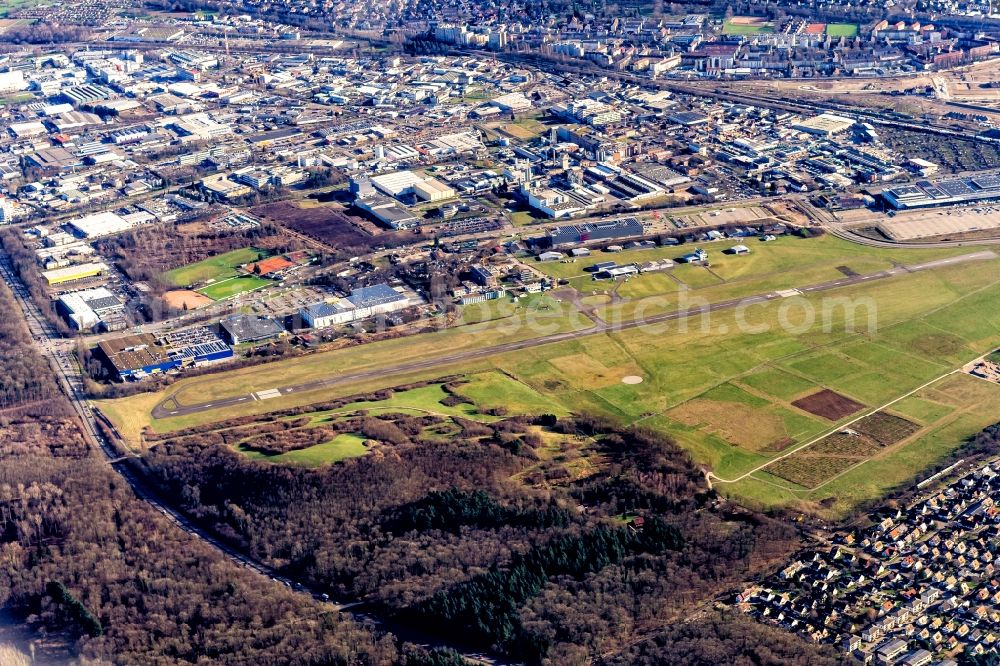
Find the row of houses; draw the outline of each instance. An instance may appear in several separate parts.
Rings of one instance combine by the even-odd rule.
[[[1000,571],[996,570],[1000,549],[1000,465],[993,463],[980,466],[941,489],[930,492],[906,507],[887,509],[871,516],[872,527],[835,533],[831,548],[800,553],[773,578],[744,590],[736,599],[739,609],[761,620],[823,642],[837,642],[864,662],[907,666],[955,664],[949,656],[964,652],[975,655],[1000,652]]]

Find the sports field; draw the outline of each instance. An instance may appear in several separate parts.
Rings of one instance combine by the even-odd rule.
[[[247,263],[257,260],[262,251],[249,247],[217,255],[201,261],[178,267],[166,272],[162,276],[163,280],[172,286],[184,287],[205,282],[209,280],[217,281],[242,274],[238,268]]]
[[[216,301],[231,297],[240,294],[256,290],[273,283],[270,280],[251,275],[239,275],[214,282],[207,286],[197,290],[197,292]]]
[[[734,16],[723,21],[723,34],[728,35],[751,35],[768,33],[772,33],[774,29],[773,23],[765,19],[759,17],[743,16]]]
[[[826,30],[828,36],[836,38],[842,37],[853,38],[857,36],[859,31],[859,28],[857,24],[847,23],[828,23]]]
[[[920,426],[915,434],[879,450],[869,463],[858,457],[854,466],[806,488],[756,469],[870,412],[1000,346],[1000,259],[966,264],[958,264],[845,287],[834,291],[759,303],[743,312],[729,310],[649,327],[603,333],[398,376],[381,375],[353,384],[283,396],[266,402],[247,401],[232,409],[209,411],[152,422],[148,412],[156,401],[172,394],[183,405],[265,389],[347,369],[377,369],[408,360],[490,345],[525,334],[510,330],[498,335],[484,325],[331,352],[198,378],[183,379],[156,396],[137,396],[109,402],[108,415],[134,429],[146,424],[162,431],[435,377],[492,370],[507,383],[502,390],[488,385],[469,397],[484,402],[492,398],[522,408],[542,396],[553,405],[572,412],[590,411],[671,434],[694,458],[724,480],[744,479],[734,483],[717,482],[715,488],[767,506],[799,506],[835,516],[918,474],[1000,413],[1000,387],[961,376],[948,376],[892,406],[891,412]],[[826,389],[862,406],[859,412],[836,421],[801,409],[791,403]],[[884,252],[858,248],[853,260],[890,264],[898,252],[902,261],[914,263],[943,255],[932,250]],[[836,239],[787,240],[820,248]],[[855,304],[859,306],[853,331],[844,325]],[[775,274],[764,271],[757,283],[772,284]],[[830,267],[799,266],[807,274]],[[625,384],[623,378],[641,376],[641,384]],[[781,265],[772,257],[760,266]]]

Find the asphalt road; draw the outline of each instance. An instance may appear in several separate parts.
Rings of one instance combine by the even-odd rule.
[[[477,360],[508,352],[527,349],[593,335],[648,326],[736,308],[744,308],[782,298],[792,294],[789,289],[709,304],[628,321],[596,324],[586,329],[547,335],[531,339],[501,344],[373,369],[358,372],[338,374],[324,379],[272,388],[267,390],[188,405],[179,404],[173,396],[153,407],[152,416],[158,419],[180,416],[238,405],[251,401],[266,400],[294,393],[331,387],[352,382],[389,377],[395,375],[436,368],[456,363]],[[902,266],[871,274],[850,276],[817,284],[799,287],[795,292],[805,294],[827,291],[861,283],[889,278],[899,274],[929,270],[960,263],[993,259],[998,256],[992,251],[986,250],[965,255],[908,266]]]

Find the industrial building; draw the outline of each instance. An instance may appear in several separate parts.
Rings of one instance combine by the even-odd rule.
[[[42,272],[42,275],[50,286],[101,275],[108,271],[108,266],[102,262],[91,262],[54,269]]]
[[[334,301],[325,301],[302,308],[299,313],[305,323],[312,328],[323,328],[365,319],[381,314],[385,314],[405,308],[410,304],[407,296],[386,284],[379,284],[373,286],[354,289],[348,297]]]
[[[955,178],[937,181],[922,180],[912,185],[906,185],[886,190],[881,193],[882,198],[891,206],[897,210],[970,203],[987,200],[1000,199],[1000,176],[991,174],[967,178]]]
[[[160,340],[147,333],[98,342],[95,355],[113,374],[120,381],[141,379],[149,375],[161,373],[171,370],[222,361],[233,357],[233,349],[207,327],[195,327],[169,333]]]
[[[612,265],[599,270],[594,273],[594,279],[616,279],[620,277],[627,277],[632,275],[636,275],[640,272],[637,264],[619,265],[612,263]]]
[[[324,301],[304,307],[300,310],[299,314],[306,325],[311,328],[324,328],[353,321],[355,316],[353,306],[342,299],[334,302]]]
[[[419,225],[420,221],[412,212],[392,198],[375,193],[375,195],[355,200],[355,206],[368,213],[377,221],[395,230],[411,229]]]
[[[473,294],[469,294],[461,297],[459,301],[461,305],[467,305],[499,299],[506,295],[506,289],[502,287]]]
[[[136,223],[111,211],[106,211],[70,220],[66,225],[72,232],[81,237],[88,238],[94,238],[121,232],[132,228]]]
[[[611,221],[560,226],[551,230],[548,236],[550,244],[554,247],[589,242],[640,236],[645,232],[642,223],[636,218],[630,217]]]
[[[855,122],[853,119],[829,113],[824,113],[813,118],[801,121],[792,125],[793,128],[811,134],[828,138],[832,137],[845,131],[851,127]]]
[[[413,193],[414,186],[425,181],[424,177],[416,174],[411,171],[405,170],[370,177],[370,182],[375,188],[389,196],[397,198],[409,194]]]
[[[359,320],[376,315],[392,312],[406,307],[408,303],[407,297],[386,284],[378,284],[373,286],[354,289],[346,299],[354,306]]]
[[[114,294],[104,287],[68,293],[61,295],[57,302],[57,309],[76,330],[83,331],[93,330],[100,327],[106,330],[122,330],[126,325],[123,315],[124,305]]]
[[[246,315],[232,315],[220,321],[220,333],[230,344],[235,345],[247,343],[260,342],[278,337],[283,333],[283,327],[275,320],[265,317]]]
[[[162,373],[177,366],[177,361],[169,357],[166,349],[158,345],[151,334],[145,333],[99,342],[95,351],[96,357],[101,360],[118,380],[140,379],[150,374]]]
[[[422,200],[430,202],[436,202],[454,198],[456,194],[455,190],[434,178],[428,178],[421,182],[414,185],[413,190],[414,194]]]
[[[371,177],[370,182],[378,190],[391,197],[397,198],[413,195],[425,201],[434,202],[456,197],[455,190],[435,178],[417,174],[411,171],[399,171]]]
[[[202,365],[232,358],[234,354],[232,348],[223,341],[217,334],[207,327],[201,326],[168,333],[160,342],[167,348],[167,355],[177,362],[178,367],[186,367],[194,365]]]

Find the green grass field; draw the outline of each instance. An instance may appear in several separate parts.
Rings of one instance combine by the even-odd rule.
[[[240,275],[224,279],[197,290],[200,293],[214,300],[220,300],[255,290],[274,283],[270,280],[251,275]]]
[[[365,455],[369,451],[364,445],[365,437],[350,433],[344,433],[327,442],[302,449],[295,450],[275,455],[271,455],[238,447],[237,449],[249,458],[257,460],[263,460],[271,463],[293,465],[308,467],[315,467]]]
[[[257,260],[262,251],[252,247],[232,251],[197,262],[178,267],[166,272],[162,276],[163,280],[172,286],[184,287],[212,280],[217,281],[236,276],[240,274],[238,267]]]
[[[151,423],[148,412],[155,400],[142,395],[110,402],[106,414],[131,429],[148,424],[161,431],[424,379],[467,373],[473,382],[461,391],[484,407],[508,405],[513,413],[533,406],[542,411],[595,412],[672,435],[701,464],[709,466],[721,479],[733,479],[837,426],[793,407],[790,401],[825,387],[875,409],[1000,345],[1000,259],[936,268],[801,297],[759,303],[745,311],[722,310],[707,320],[695,318],[577,338],[473,361],[288,396],[265,402],[247,402],[225,412],[209,411]],[[920,473],[924,466],[942,457],[1000,412],[1000,387],[976,380],[969,388],[963,377],[952,377],[899,403],[899,411],[926,427],[918,436],[812,491],[791,488],[762,471],[736,484],[716,483],[717,490],[769,506],[806,506],[829,515],[839,514]],[[157,396],[175,395],[183,405],[270,388],[342,371],[386,367],[400,362],[534,336],[512,326],[498,335],[487,323],[353,348],[180,381]],[[837,239],[785,239],[742,280],[771,281],[777,266],[793,265],[782,245],[801,248],[821,265],[797,264],[800,272],[827,270],[855,261],[915,263],[954,253],[883,251],[861,248],[836,256]],[[850,308],[844,309],[845,298],[863,305],[854,327],[846,327]],[[812,322],[799,322],[807,306],[817,313]],[[623,376],[641,376],[641,384],[623,384]]]
[[[826,31],[828,36],[836,38],[842,37],[853,38],[857,36],[859,31],[859,28],[857,24],[845,23],[831,23],[827,25]]]
[[[517,211],[509,214],[510,221],[515,226],[522,226],[535,224],[546,218],[537,216],[530,211]]]
[[[17,93],[0,97],[0,107],[19,105],[32,100],[34,96],[30,93]],[[2,10],[0,10],[0,18],[2,18]]]
[[[536,319],[558,321],[568,316],[571,309],[569,304],[559,302],[549,294],[543,293],[525,295],[515,301],[508,296],[492,300],[461,306],[459,324],[475,324],[490,321],[495,321],[513,318],[522,319],[528,317]]]
[[[39,6],[52,4],[46,0],[4,0],[0,5],[0,18],[7,18],[10,14],[14,12]]]
[[[772,22],[754,17],[733,17],[733,19],[728,19],[723,22],[723,34],[728,35],[750,35],[771,33],[775,30]],[[739,23],[740,19],[749,19],[753,21],[752,23]]]
[[[857,245],[828,235],[816,238],[804,239],[792,236],[783,236],[772,242],[746,241],[752,254],[737,256],[723,254],[722,250],[735,245],[737,241],[721,241],[702,245],[709,253],[710,271],[703,266],[680,264],[664,271],[647,273],[630,278],[628,285],[619,291],[619,295],[629,299],[656,297],[664,307],[676,305],[682,285],[699,298],[712,302],[770,291],[808,285],[844,277],[841,267],[864,275],[889,268],[895,263],[917,263],[950,255],[967,253],[968,249],[940,250],[886,250]],[[675,258],[690,251],[694,245],[624,251],[612,254],[600,252],[574,261],[538,262],[533,266],[554,279],[571,279],[571,285],[583,292],[608,289],[614,284],[609,281],[594,281],[585,268],[600,261],[613,261],[624,264]],[[626,314],[635,307],[627,303],[617,307]]]

